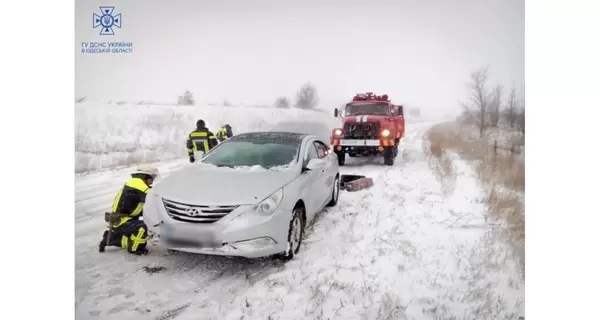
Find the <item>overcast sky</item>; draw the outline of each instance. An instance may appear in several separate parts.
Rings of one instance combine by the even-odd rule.
[[[188,0],[148,0],[102,1],[76,0],[75,5],[76,95],[96,100],[149,100],[174,102],[186,88],[194,92],[198,100],[221,101],[226,98],[235,103],[272,103],[277,96],[283,95],[292,98],[302,83],[311,82],[317,87],[323,106],[329,108],[350,99],[355,93],[369,91],[389,94],[393,101],[429,108],[457,108],[457,101],[467,94],[465,84],[469,79],[469,73],[479,67],[489,65],[493,82],[498,82],[510,87],[514,81],[521,94],[524,90],[524,0],[460,0],[316,1]],[[115,5],[115,14],[122,13],[122,29],[114,28],[116,36],[100,36],[98,29],[92,28],[93,13],[99,13],[99,5]],[[133,41],[133,54],[81,54],[81,41]]]

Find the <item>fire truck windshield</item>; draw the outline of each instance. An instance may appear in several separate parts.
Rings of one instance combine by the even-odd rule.
[[[351,104],[346,107],[345,112],[345,116],[360,115],[389,115],[389,107],[384,104]]]

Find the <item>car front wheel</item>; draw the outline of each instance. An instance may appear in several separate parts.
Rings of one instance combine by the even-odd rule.
[[[303,238],[304,232],[303,209],[300,207],[296,207],[293,212],[289,227],[288,236],[287,247],[287,251],[283,253],[279,256],[280,259],[286,262],[293,259],[294,255],[298,254]]]

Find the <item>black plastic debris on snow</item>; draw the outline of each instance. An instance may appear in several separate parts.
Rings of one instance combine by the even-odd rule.
[[[347,187],[347,183],[360,179],[367,177],[363,175],[341,175],[340,180],[340,189],[346,189]]]
[[[149,274],[153,274],[162,272],[166,270],[166,268],[161,266],[155,267],[144,266],[142,269],[143,270]]]

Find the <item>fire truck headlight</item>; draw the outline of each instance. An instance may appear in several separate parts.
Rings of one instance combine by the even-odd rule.
[[[382,129],[381,136],[384,137],[388,137],[390,135],[390,131],[388,129],[384,129],[383,131]]]
[[[335,128],[334,133],[336,136],[340,136],[342,134],[342,130],[338,129],[336,129]]]

